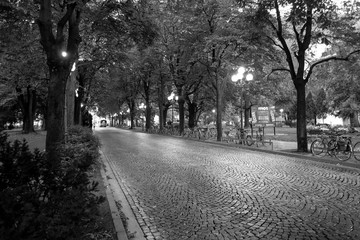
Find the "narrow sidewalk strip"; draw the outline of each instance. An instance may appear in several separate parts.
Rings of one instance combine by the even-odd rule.
[[[113,171],[114,171],[110,166],[108,157],[100,150],[102,162],[104,167],[102,172],[104,183],[106,183],[107,188],[106,189],[110,196],[107,196],[112,214],[113,219],[115,228],[117,235],[118,240],[127,240],[130,238],[133,240],[145,240],[143,232],[139,224],[138,223],[130,205],[122,189],[120,184],[120,180]],[[128,238],[126,231],[121,220],[120,213],[116,204],[116,202],[121,203],[121,210],[127,219],[127,227],[128,233],[132,235]]]
[[[103,183],[106,189],[106,198],[109,204],[110,209],[113,221],[113,223],[116,233],[117,240],[128,240],[127,234],[122,222],[114,197],[110,188],[112,188],[111,187],[107,178],[107,175],[103,166],[101,166],[100,172],[101,172]],[[102,152],[101,153],[102,162],[105,164],[104,161],[104,156]]]

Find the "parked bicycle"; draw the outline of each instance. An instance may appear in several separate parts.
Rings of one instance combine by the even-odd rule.
[[[246,138],[246,144],[249,146],[253,145],[255,142],[258,147],[259,142],[263,145],[265,145],[264,140],[264,135],[263,130],[264,129],[260,128],[256,131],[255,132],[255,139],[253,139],[253,137],[251,135],[247,135]]]
[[[355,145],[354,144],[352,151],[353,149],[353,155],[355,160],[360,161],[360,142],[356,142]]]
[[[324,156],[328,154],[330,156],[334,156],[340,161],[346,161],[350,159],[353,153],[353,150],[351,136],[334,134],[333,135],[325,136],[323,135],[313,141],[310,147],[311,151],[314,156]],[[354,156],[356,159],[360,159],[360,144],[356,143],[358,144],[357,149],[359,149],[356,157]]]
[[[199,139],[200,133],[198,128],[196,127],[192,128],[186,128],[184,131],[183,137],[190,138],[192,138]]]

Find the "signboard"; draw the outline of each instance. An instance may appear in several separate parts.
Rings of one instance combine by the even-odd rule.
[[[264,125],[271,124],[275,123],[275,106],[253,106],[252,108],[251,106],[252,119],[252,123],[256,125]]]

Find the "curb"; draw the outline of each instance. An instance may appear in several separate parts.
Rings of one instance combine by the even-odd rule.
[[[107,178],[104,167],[101,163],[101,168],[100,170],[103,181],[103,183],[106,189],[106,197],[109,204],[110,209],[114,227],[115,228],[116,236],[118,240],[128,240],[127,234],[122,222],[119,211],[116,205],[116,203],[114,197],[110,188],[111,187]],[[100,151],[102,164],[103,163],[106,167],[104,160],[104,156],[105,157],[102,151]]]
[[[143,232],[135,216],[127,198],[125,194],[121,184],[121,180],[118,175],[115,174],[110,162],[107,156],[100,150],[102,165],[104,168],[104,174],[103,178],[107,185],[106,189],[110,195],[108,199],[110,207],[118,240],[127,240],[130,238],[133,240],[145,240]],[[122,214],[127,218],[127,232],[125,228],[121,219],[119,210],[116,204],[116,202],[120,203],[122,208],[121,209]],[[128,237],[127,233],[129,233],[130,236]]]
[[[359,170],[360,168],[360,164],[348,162],[340,162],[330,158],[318,157],[313,156],[309,153],[305,153],[299,152],[298,153],[292,152],[286,152],[289,151],[297,151],[295,150],[272,150],[249,147],[238,144],[239,145],[225,143],[221,142],[216,142],[204,141],[207,143],[218,145],[226,146],[234,148],[239,148],[246,149],[251,151],[255,151],[267,153],[271,154],[298,158],[303,160],[307,160],[324,163],[328,164],[333,165],[336,167],[350,168]]]

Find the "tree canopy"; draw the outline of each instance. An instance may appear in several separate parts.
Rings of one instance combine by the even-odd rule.
[[[5,84],[7,89],[1,91],[6,94],[0,103],[8,109],[14,101],[20,104],[21,97],[29,88],[36,89],[40,99],[46,98],[48,109],[40,111],[47,118],[49,126],[47,143],[50,148],[65,139],[66,125],[64,118],[74,114],[75,123],[79,123],[80,109],[97,110],[99,114],[110,115],[125,113],[134,121],[140,113],[139,106],[145,103],[146,130],[152,126],[154,116],[158,114],[161,128],[165,124],[168,110],[174,107],[179,114],[180,130],[198,125],[204,115],[215,109],[219,141],[222,134],[222,123],[245,107],[245,119],[248,120],[250,107],[254,105],[275,105],[290,114],[294,109],[297,123],[298,150],[307,151],[306,116],[310,114],[313,119],[324,117],[328,112],[357,120],[358,106],[357,84],[360,22],[359,5],[344,0],[342,4],[329,0],[310,1],[290,0],[267,0],[258,2],[243,0],[167,1],[145,0],[139,1],[125,0],[90,1],[82,0],[57,2],[53,1],[38,0],[34,1],[5,1],[1,6],[1,31],[10,33],[1,35],[1,84]],[[229,79],[241,65],[254,75],[254,81],[236,87]],[[75,114],[68,113],[64,115],[64,106],[75,97]],[[307,103],[306,98],[311,91],[313,104]],[[246,89],[246,96],[238,96],[241,88]],[[176,100],[168,100],[171,94],[177,96]],[[346,89],[344,82],[353,87]],[[41,103],[39,109],[46,105]]]

